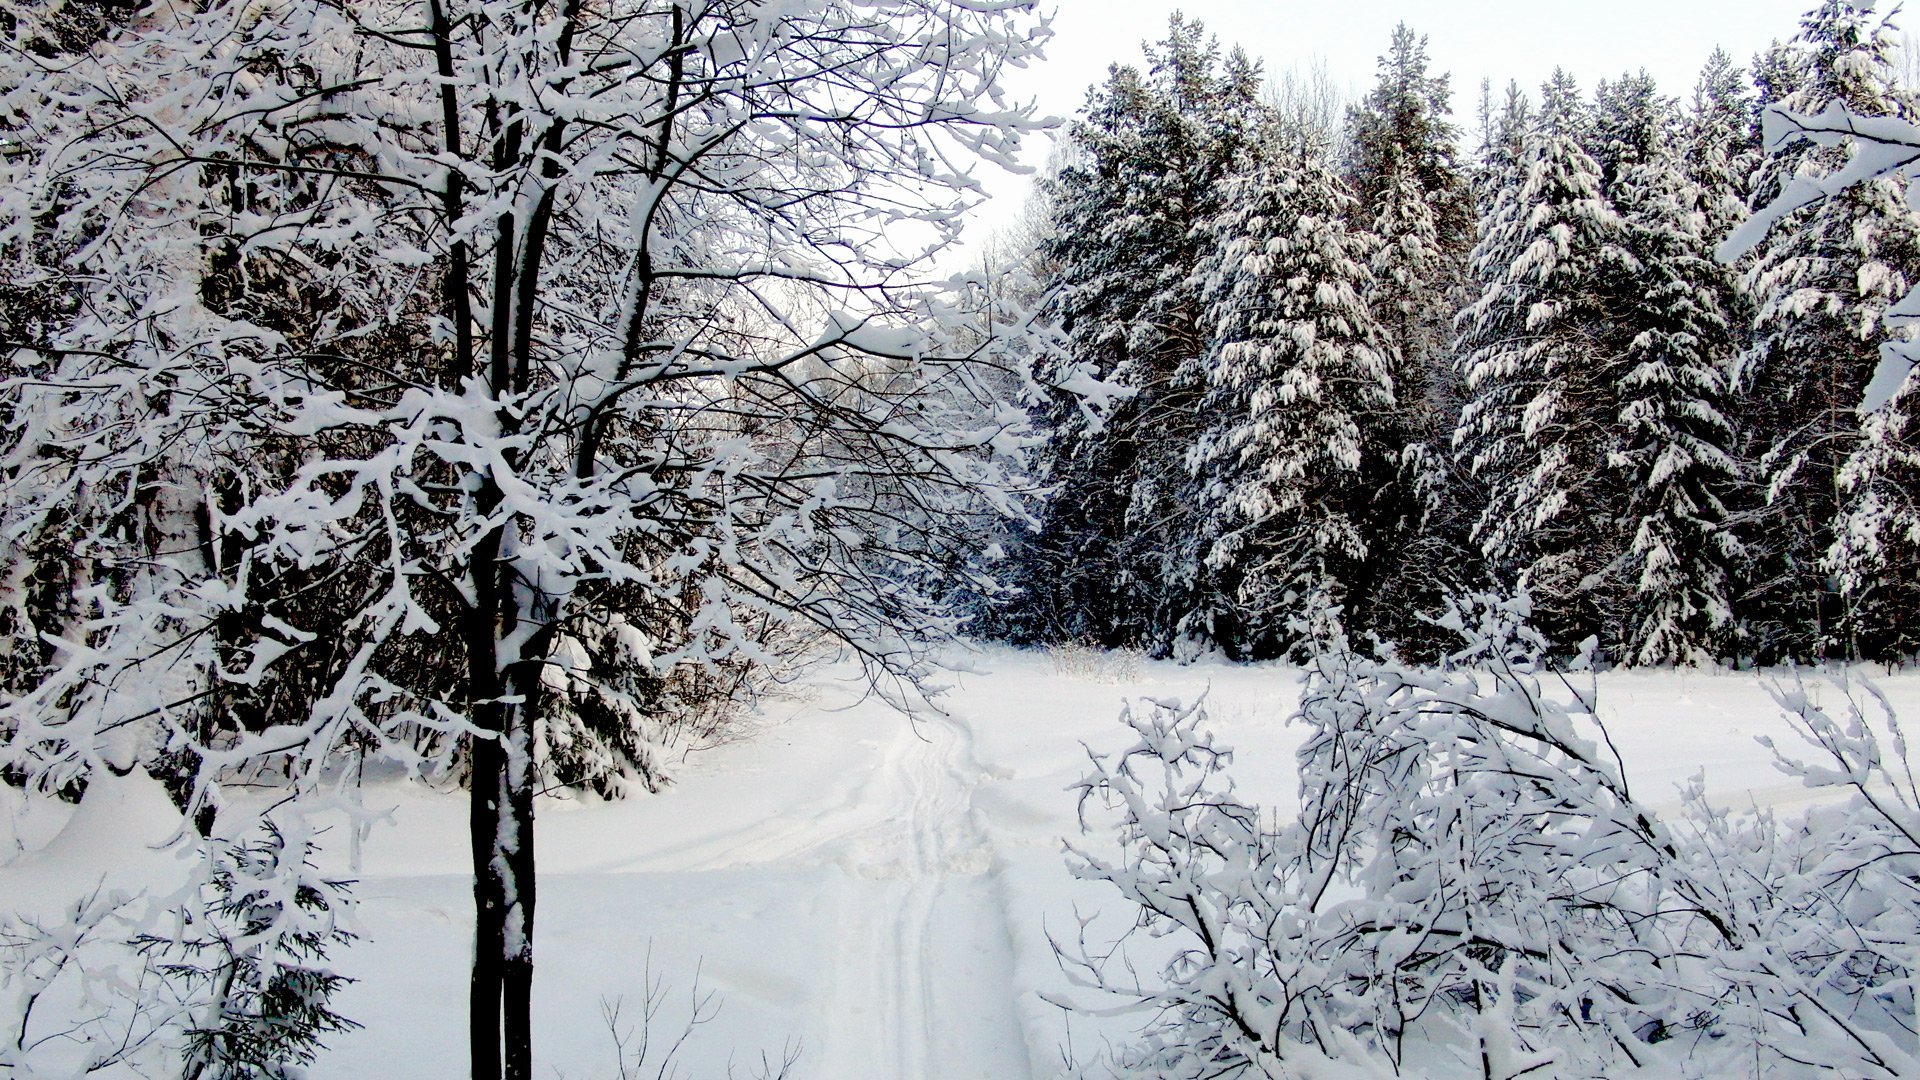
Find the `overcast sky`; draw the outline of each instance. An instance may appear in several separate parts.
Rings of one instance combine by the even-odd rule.
[[[1037,99],[1042,111],[1069,116],[1082,106],[1088,86],[1104,78],[1109,64],[1139,62],[1141,41],[1163,37],[1169,15],[1176,9],[1201,20],[1224,45],[1239,44],[1263,63],[1269,76],[1323,62],[1336,83],[1357,94],[1366,92],[1395,23],[1403,21],[1427,37],[1434,68],[1451,74],[1456,122],[1470,130],[1482,77],[1492,78],[1497,89],[1516,78],[1532,94],[1557,65],[1567,68],[1589,92],[1596,81],[1645,67],[1669,95],[1688,96],[1698,71],[1716,44],[1726,48],[1742,66],[1771,40],[1791,37],[1814,0],[1339,0],[1060,0],[1048,60],[1010,80],[1016,92]],[[1023,197],[1027,181],[988,170],[981,177],[996,198],[969,230],[971,242],[1003,223]],[[1046,160],[1044,138],[1028,151],[1031,165]]]

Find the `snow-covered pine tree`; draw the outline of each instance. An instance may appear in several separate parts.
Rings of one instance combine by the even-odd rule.
[[[1510,81],[1496,105],[1489,85],[1483,82],[1481,107],[1481,141],[1476,154],[1472,182],[1477,228],[1482,227],[1502,189],[1510,180],[1509,172],[1518,166],[1528,132],[1534,124],[1532,104],[1517,81]]]
[[[1841,467],[1842,506],[1833,541],[1822,561],[1849,602],[1859,656],[1897,660],[1920,654],[1920,380],[1911,372],[1883,402],[1860,405],[1858,440]],[[1900,200],[1898,180],[1883,180],[1854,190],[1893,222],[1883,238],[1880,260],[1903,273],[1910,288],[1920,270],[1920,220],[1915,217],[1911,198]],[[1911,81],[1914,42],[1909,34],[1891,57],[1888,98],[1895,115],[1911,120],[1920,117],[1920,88]]]
[[[1224,56],[1199,23],[1175,17],[1163,42],[1146,46],[1147,70],[1121,65],[1090,94],[1085,116],[1072,129],[1068,160],[1048,192],[1054,219],[1040,257],[1058,272],[1051,314],[1068,338],[1071,361],[1132,392],[1096,428],[1071,401],[1053,408],[1047,479],[1055,486],[1037,531],[1015,546],[1011,578],[1022,594],[1008,620],[1016,639],[1165,647],[1187,602],[1180,594],[1193,569],[1180,565],[1171,538],[1191,533],[1191,511],[1181,497],[1187,482],[1185,459],[1196,433],[1201,384],[1174,376],[1205,348],[1195,273],[1204,243],[1193,230],[1221,208],[1222,181],[1246,143],[1248,126],[1260,115],[1258,68],[1235,49]]]
[[[1585,141],[1601,170],[1602,191],[1609,191],[1625,173],[1660,154],[1678,120],[1676,102],[1660,94],[1653,78],[1643,69],[1597,85],[1591,117],[1591,133]]]
[[[1448,76],[1430,72],[1426,40],[1401,23],[1379,61],[1376,85],[1348,114],[1347,158],[1342,172],[1358,201],[1356,224],[1368,227],[1380,241],[1371,260],[1372,281],[1365,299],[1387,338],[1396,402],[1393,441],[1406,446],[1401,458],[1405,482],[1380,493],[1413,500],[1396,509],[1386,508],[1382,520],[1397,521],[1396,542],[1381,546],[1393,563],[1381,572],[1379,604],[1373,608],[1373,629],[1395,642],[1408,643],[1428,631],[1418,614],[1433,610],[1469,576],[1478,556],[1467,542],[1460,499],[1450,497],[1445,455],[1434,452],[1448,439],[1463,396],[1452,360],[1452,318],[1466,297],[1467,258],[1473,242],[1473,196],[1456,159],[1459,133],[1450,116]]]
[[[1621,658],[1636,663],[1704,663],[1721,655],[1732,619],[1733,571],[1740,566],[1741,550],[1727,519],[1727,501],[1738,482],[1734,432],[1726,413],[1735,337],[1723,308],[1733,273],[1713,258],[1716,236],[1710,231],[1707,194],[1687,177],[1675,143],[1662,136],[1643,160],[1625,170],[1611,189],[1612,203],[1625,224],[1624,244],[1634,259],[1620,276],[1618,319],[1629,338],[1623,355],[1611,363],[1619,409],[1611,465],[1623,471],[1630,548],[1622,572],[1633,588],[1632,616],[1622,628]]]
[[[1745,74],[1724,50],[1716,49],[1699,74],[1690,106],[1682,122],[1681,160],[1689,179],[1701,189],[1708,237],[1723,238],[1747,218],[1747,191],[1760,157],[1752,123],[1753,97]]]
[[[1293,644],[1287,626],[1310,596],[1343,605],[1357,625],[1366,625],[1380,547],[1390,547],[1399,459],[1389,345],[1366,303],[1375,238],[1350,226],[1355,201],[1324,159],[1297,145],[1284,145],[1255,158],[1225,186],[1225,209],[1202,230],[1208,251],[1197,275],[1206,304],[1207,348],[1190,369],[1204,387],[1200,412],[1206,423],[1189,457],[1200,516],[1194,542],[1204,600],[1179,627],[1183,637],[1222,645],[1237,655],[1269,656]]]
[[[1753,121],[1755,100],[1751,82],[1725,51],[1716,49],[1702,69],[1690,104],[1681,121],[1679,155],[1687,179],[1700,190],[1700,208],[1705,217],[1705,237],[1717,245],[1750,217],[1748,200],[1762,155]],[[1743,288],[1744,264],[1724,276],[1722,307],[1733,333],[1734,350],[1729,356],[1725,380],[1731,393],[1734,380],[1733,366],[1744,347],[1753,322],[1753,308]],[[1752,491],[1737,494],[1730,508],[1740,513]]]
[[[1912,647],[1914,605],[1920,602],[1920,577],[1914,574],[1910,485],[1908,399],[1864,419],[1856,410],[1878,362],[1884,315],[1909,290],[1911,268],[1920,265],[1920,223],[1895,180],[1860,184],[1783,220],[1758,250],[1743,283],[1756,311],[1753,340],[1739,367],[1746,458],[1760,491],[1744,538],[1756,557],[1756,574],[1742,607],[1757,658],[1881,655]],[[1828,0],[1807,15],[1789,53],[1774,53],[1762,97],[1785,111],[1810,115],[1836,103],[1859,115],[1911,116],[1911,104],[1894,84],[1892,27],[1886,20],[1843,0]],[[1793,143],[1767,156],[1755,185],[1755,199],[1771,199],[1794,177],[1823,175],[1845,163],[1852,147]],[[1793,87],[1774,102],[1773,82]]]
[[[1379,242],[1371,260],[1367,306],[1381,324],[1396,396],[1393,410],[1376,418],[1383,442],[1398,447],[1399,477],[1377,491],[1376,525],[1383,530],[1376,548],[1383,561],[1378,572],[1376,596],[1365,607],[1370,631],[1412,656],[1430,656],[1439,642],[1426,616],[1480,577],[1481,553],[1469,539],[1476,499],[1465,487],[1445,450],[1464,399],[1463,381],[1452,356],[1451,320],[1468,285],[1464,252],[1446,250],[1439,241],[1430,209],[1410,173],[1401,173],[1373,222]]]
[[[1768,109],[1783,107],[1801,88],[1807,77],[1806,63],[1800,47],[1799,38],[1785,41],[1775,40],[1754,56],[1752,63],[1754,93],[1748,118],[1748,140],[1755,153],[1746,182],[1751,208],[1765,205],[1780,195],[1780,185],[1788,176],[1772,166],[1760,152],[1764,142],[1763,119]]]
[[[1356,225],[1370,229],[1381,241],[1372,262],[1374,280],[1367,299],[1397,350],[1396,389],[1417,438],[1431,438],[1452,413],[1445,359],[1451,343],[1450,321],[1472,240],[1473,214],[1468,186],[1454,159],[1459,132],[1450,120],[1448,76],[1430,73],[1425,40],[1403,24],[1396,26],[1388,53],[1380,57],[1376,84],[1363,101],[1349,110],[1343,177],[1357,199]]]
[[[1459,315],[1458,353],[1469,398],[1452,439],[1458,465],[1483,485],[1485,502],[1472,531],[1502,587],[1524,586],[1538,599],[1539,624],[1559,646],[1566,647],[1618,625],[1626,599],[1619,568],[1628,545],[1619,520],[1621,493],[1606,463],[1618,406],[1606,373],[1612,344],[1605,290],[1626,261],[1623,224],[1601,194],[1599,166],[1581,145],[1582,106],[1570,77],[1559,71],[1544,88],[1542,110],[1481,227],[1471,266],[1481,295]]]
[[[1682,130],[1677,103],[1662,95],[1645,70],[1597,87],[1591,135],[1603,191],[1625,227],[1621,245],[1631,257],[1608,283],[1611,333],[1607,342],[1606,371],[1620,412],[1607,431],[1609,453],[1625,503],[1596,509],[1605,514],[1622,513],[1630,547],[1619,570],[1632,587],[1631,614],[1604,640],[1624,660],[1640,663],[1709,662],[1731,618],[1729,571],[1740,548],[1727,529],[1726,500],[1734,485],[1733,435],[1725,415],[1732,337],[1725,312],[1732,276],[1711,259],[1713,241],[1701,212],[1705,193],[1689,179],[1678,155]]]
[[[1409,168],[1392,171],[1371,216],[1353,224],[1372,232],[1380,242],[1370,260],[1372,280],[1367,301],[1395,347],[1399,390],[1408,399],[1403,404],[1412,430],[1425,435],[1438,429],[1451,398],[1446,361],[1451,342],[1451,289],[1447,286],[1463,277],[1462,252],[1443,241],[1433,206],[1418,178]]]
[[[1358,200],[1363,218],[1378,212],[1397,176],[1410,172],[1426,198],[1444,244],[1470,246],[1473,214],[1469,193],[1456,158],[1459,131],[1451,119],[1451,92],[1449,75],[1431,72],[1427,38],[1402,23],[1395,27],[1387,52],[1378,58],[1375,85],[1359,103],[1349,108],[1342,175]]]
[[[1834,541],[1821,563],[1834,574],[1840,590],[1850,601],[1857,628],[1857,650],[1863,657],[1891,660],[1911,658],[1920,653],[1920,379],[1910,373],[1888,401],[1859,417],[1858,443],[1844,462],[1839,480],[1844,499]]]

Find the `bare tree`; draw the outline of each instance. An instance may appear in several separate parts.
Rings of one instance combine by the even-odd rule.
[[[1339,162],[1346,157],[1347,111],[1355,96],[1351,89],[1336,82],[1324,58],[1317,57],[1305,66],[1298,65],[1269,78],[1263,93],[1264,100],[1278,119],[1278,129],[1284,141],[1318,161]]]

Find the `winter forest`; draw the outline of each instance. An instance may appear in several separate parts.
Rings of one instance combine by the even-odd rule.
[[[0,21],[0,1076],[285,1080],[332,1077],[819,1079],[1920,1076],[1920,794],[1900,721],[1920,709],[1920,46],[1870,0],[1823,0],[1755,57],[1711,51],[1690,88],[1638,73],[1459,87],[1405,23],[1355,90],[1280,71],[1178,14],[1055,119],[1010,88],[1063,43],[1034,0],[14,0]],[[981,176],[1052,140],[1018,220],[981,242]]]
[[[1011,551],[1021,598],[987,616],[995,631],[1019,642],[1073,640],[1258,659],[1299,649],[1301,609],[1340,604],[1348,632],[1424,657],[1436,649],[1421,616],[1466,589],[1529,590],[1537,628],[1562,651],[1590,638],[1617,665],[1912,657],[1920,570],[1909,408],[1859,409],[1915,260],[1915,219],[1897,182],[1861,186],[1800,215],[1737,259],[1716,260],[1716,248],[1799,175],[1836,166],[1846,151],[1801,141],[1762,151],[1765,111],[1906,116],[1912,93],[1894,78],[1894,38],[1872,14],[1829,3],[1748,71],[1716,52],[1685,103],[1631,73],[1584,93],[1561,73],[1537,92],[1480,90],[1476,146],[1461,137],[1446,78],[1428,68],[1424,40],[1403,26],[1382,58],[1378,83],[1341,118],[1306,95],[1264,95],[1257,66],[1185,22],[1093,93],[1045,196],[1023,284],[1046,300],[1071,359],[1134,393],[1097,425],[1063,405],[1050,412],[1045,464],[1057,490]]]

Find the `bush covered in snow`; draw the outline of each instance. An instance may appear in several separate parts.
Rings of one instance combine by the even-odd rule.
[[[1138,909],[1140,925],[1172,948],[1151,980],[1136,956],[1083,941],[1056,946],[1077,985],[1128,999],[1150,1017],[1139,1041],[1105,1063],[1117,1075],[1191,1078],[1296,1075],[1316,1061],[1403,1074],[1499,1077],[1764,1074],[1915,1075],[1913,976],[1920,966],[1920,804],[1898,721],[1873,689],[1841,683],[1838,711],[1798,684],[1775,692],[1807,745],[1805,758],[1777,749],[1779,767],[1829,796],[1799,819],[1730,814],[1708,805],[1695,784],[1678,819],[1664,822],[1637,799],[1596,715],[1593,685],[1578,663],[1556,668],[1526,621],[1528,604],[1480,598],[1442,620],[1463,642],[1441,667],[1421,669],[1356,654],[1330,620],[1321,624],[1297,721],[1309,727],[1299,758],[1301,816],[1285,824],[1236,792],[1227,775],[1232,753],[1208,733],[1204,705],[1148,700],[1122,714],[1136,741],[1118,756],[1098,756],[1079,788],[1086,832],[1119,843],[1074,848],[1077,874],[1110,883]]]
[[[1144,650],[1129,648],[1105,649],[1089,643],[1072,642],[1047,646],[1046,651],[1056,673],[1072,678],[1091,682],[1126,683],[1138,680],[1145,657]]]
[[[161,784],[137,769],[126,776],[97,781],[52,848],[35,852],[25,873],[14,875],[16,910],[0,911],[0,1076],[47,1080],[84,1075],[180,1076],[185,1080],[282,1080],[313,1061],[325,1035],[359,1027],[335,1009],[332,998],[349,980],[329,968],[329,952],[354,939],[342,923],[350,888],[314,868],[315,830],[305,816],[281,810],[236,837],[199,836],[170,805]],[[88,856],[105,869],[90,890],[56,907],[48,901]]]

